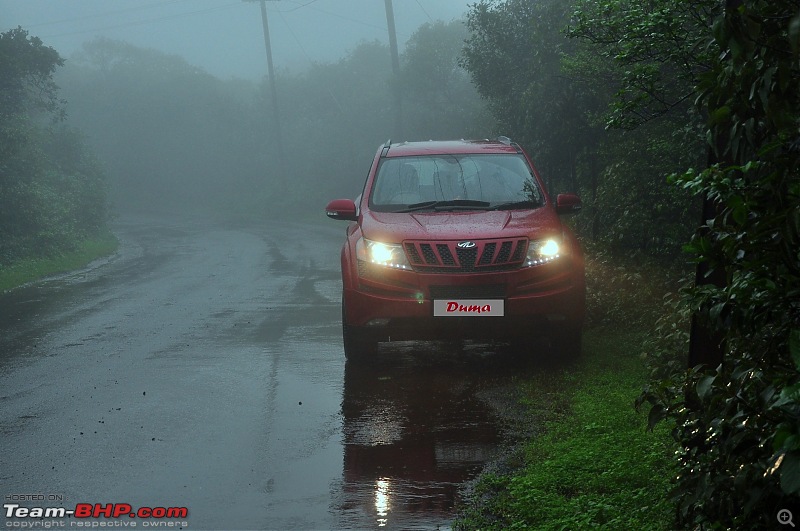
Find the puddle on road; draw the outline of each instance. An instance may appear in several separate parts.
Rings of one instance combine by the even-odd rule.
[[[331,509],[340,518],[336,525],[343,528],[446,529],[451,524],[463,484],[476,476],[487,462],[497,455],[502,436],[492,404],[487,403],[485,390],[509,386],[520,368],[511,366],[506,356],[490,352],[489,346],[467,348],[458,352],[448,350],[436,343],[409,342],[395,344],[384,350],[382,345],[380,360],[372,365],[346,364],[342,405],[343,429],[343,484],[339,498]]]

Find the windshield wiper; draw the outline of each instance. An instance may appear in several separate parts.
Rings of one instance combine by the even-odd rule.
[[[539,202],[531,200],[524,200],[520,201],[510,202],[498,204],[491,208],[491,210],[508,210],[530,208],[536,208],[542,205]]]
[[[419,203],[411,204],[405,209],[397,212],[406,213],[416,211],[429,209],[439,211],[467,209],[478,209],[482,210],[490,208],[490,203],[485,201],[473,200],[451,200],[447,201],[439,200],[437,201],[428,201]]]

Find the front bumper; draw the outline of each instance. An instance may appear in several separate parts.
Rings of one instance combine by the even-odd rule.
[[[362,262],[358,263],[357,281],[343,291],[346,325],[373,330],[377,336],[389,335],[393,338],[423,339],[427,336],[440,337],[441,333],[454,330],[476,336],[484,335],[494,337],[509,329],[519,331],[521,327],[546,327],[558,323],[581,323],[584,317],[585,293],[582,265],[567,258],[553,263],[493,273],[446,275],[396,270]],[[502,317],[477,315],[466,317],[434,317],[434,300],[473,300],[504,300],[504,313]]]

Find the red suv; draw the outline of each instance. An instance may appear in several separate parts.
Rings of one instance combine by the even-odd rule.
[[[581,210],[580,199],[572,194],[560,194],[553,204],[532,162],[520,146],[501,136],[498,140],[385,143],[376,154],[361,195],[356,200],[342,199],[331,201],[325,209],[329,218],[350,221],[341,255],[343,289],[342,320],[345,356],[349,359],[362,359],[375,354],[378,342],[392,340],[482,338],[510,340],[519,348],[532,349],[543,343],[532,340],[543,333],[552,339],[551,352],[569,358],[580,354],[585,302],[583,255],[575,236],[558,216]]]

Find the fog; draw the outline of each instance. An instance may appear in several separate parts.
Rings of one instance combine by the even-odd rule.
[[[66,105],[68,125],[79,129],[109,175],[112,204],[117,211],[183,211],[252,216],[298,209],[318,213],[328,198],[357,196],[377,145],[387,140],[480,136],[488,134],[488,116],[465,71],[457,65],[466,31],[459,17],[467,8],[466,2],[394,1],[400,64],[399,73],[393,72],[384,2],[340,1],[266,2],[275,69],[273,94],[268,72],[259,4],[247,2],[139,2],[113,6],[103,2],[84,0],[72,3],[0,1],[2,32],[20,25],[67,60],[54,76]],[[395,90],[399,91],[402,109],[398,123]]]
[[[68,57],[84,43],[97,37],[105,37],[182,56],[188,61],[223,79],[233,77],[258,80],[267,72],[259,3],[250,0],[129,0],[123,3],[111,3],[106,0],[78,0],[67,2],[52,0],[0,0],[0,32],[20,25]],[[384,0],[268,0],[266,4],[274,60],[277,67],[298,70],[305,69],[315,62],[328,62],[336,60],[363,40],[377,40],[388,44],[387,20]],[[401,47],[422,24],[441,20],[445,22],[460,18],[468,10],[468,0],[394,0],[393,9],[398,41]]]

